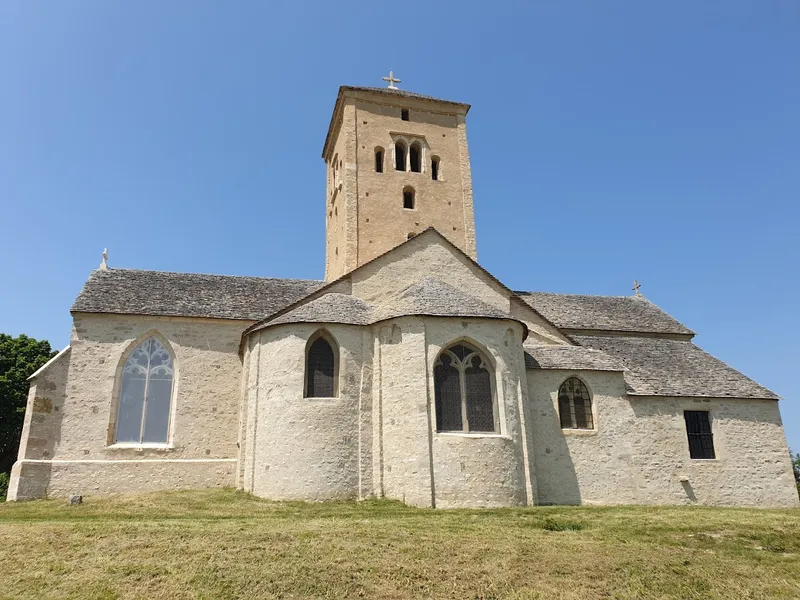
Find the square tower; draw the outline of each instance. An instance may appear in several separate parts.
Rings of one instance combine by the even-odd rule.
[[[433,98],[393,88],[350,87],[342,86],[339,90],[322,155],[327,167],[326,205],[326,280],[333,280],[395,247],[428,227],[434,227],[473,259],[477,258],[475,236],[471,175],[466,133],[467,104]]]

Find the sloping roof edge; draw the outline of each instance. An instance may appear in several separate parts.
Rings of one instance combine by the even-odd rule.
[[[71,345],[67,345],[65,348],[60,351],[43,365],[27,378],[26,381],[30,381],[41,374],[43,372],[52,364],[56,361],[71,349]]]

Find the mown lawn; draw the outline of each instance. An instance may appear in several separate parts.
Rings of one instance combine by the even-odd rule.
[[[693,599],[720,598],[737,599],[800,598],[800,510],[623,507],[619,508],[536,507],[521,509],[437,511],[411,508],[391,502],[301,504],[267,502],[228,489],[92,499],[79,506],[67,506],[64,500],[0,504],[0,598],[134,599],[288,598],[629,599],[656,598]]]

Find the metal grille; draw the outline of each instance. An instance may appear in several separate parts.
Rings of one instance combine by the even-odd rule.
[[[308,351],[306,397],[325,397],[329,398],[335,396],[335,361],[333,349],[327,340],[320,337],[313,342]]]
[[[452,364],[452,357],[443,354],[440,361],[434,368],[435,391],[437,424],[439,430],[462,430],[462,401],[461,394],[460,373]]]
[[[437,431],[493,432],[497,430],[496,424],[494,398],[491,373],[487,362],[479,351],[463,344],[458,344],[443,351],[434,366],[434,385],[437,425]]]
[[[715,459],[715,454],[713,444],[713,436],[711,428],[710,415],[709,411],[684,411],[690,454],[691,459]]]
[[[593,423],[591,399],[588,389],[580,379],[573,377],[566,380],[559,388],[558,402],[561,427],[567,429],[593,429]]]

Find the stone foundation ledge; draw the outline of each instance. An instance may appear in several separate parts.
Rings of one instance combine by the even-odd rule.
[[[15,463],[12,469],[8,495],[8,501],[66,497],[74,494],[85,496],[95,496],[119,493],[140,493],[167,490],[192,489],[214,487],[234,487],[237,458],[226,459],[140,459],[118,460],[21,460]]]

